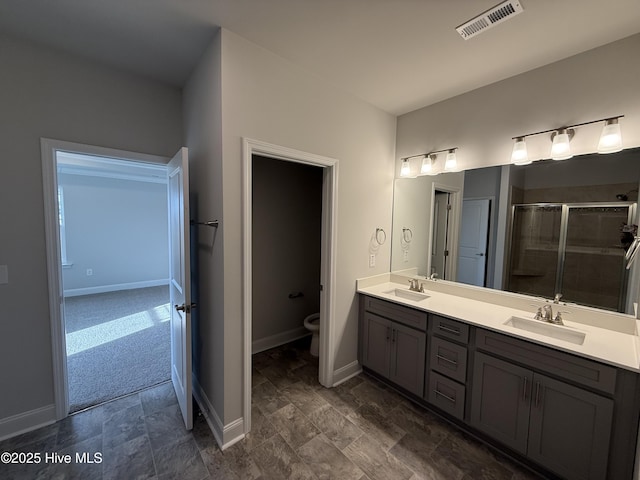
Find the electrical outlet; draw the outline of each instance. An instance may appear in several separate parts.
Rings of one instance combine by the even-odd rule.
[[[375,254],[370,254],[369,259],[369,266],[370,268],[375,267],[376,259],[376,258]]]
[[[86,269],[86,275],[88,276],[92,276],[93,274],[93,270],[91,268],[87,268],[89,269]]]
[[[404,262],[408,262],[409,260],[409,252],[406,250],[404,250],[403,253],[403,260]]]

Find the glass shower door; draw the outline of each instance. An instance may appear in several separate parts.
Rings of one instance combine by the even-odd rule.
[[[556,292],[557,277],[562,220],[562,205],[542,204],[514,205],[513,217],[509,273],[508,280],[508,291],[543,297],[553,298]]]
[[[629,247],[622,228],[633,221],[632,205],[567,205],[567,218],[566,241],[564,251],[564,260],[561,265],[562,269],[560,273],[561,284],[558,291],[563,293],[565,301],[617,311],[625,311],[627,272],[625,268],[625,247]]]

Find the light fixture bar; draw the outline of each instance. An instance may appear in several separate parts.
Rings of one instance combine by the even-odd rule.
[[[624,118],[624,115],[619,115],[615,116],[612,116],[600,119],[567,126],[560,127],[523,135],[520,135],[512,137],[512,140],[517,140],[515,139],[521,138],[555,132],[559,130],[565,129],[566,130],[591,124],[617,119]]]
[[[425,153],[418,154],[400,158],[402,161],[418,157],[429,157],[430,155],[434,155],[440,153],[455,151],[459,148],[458,147],[454,147],[452,148],[448,148],[440,150],[432,151]]]

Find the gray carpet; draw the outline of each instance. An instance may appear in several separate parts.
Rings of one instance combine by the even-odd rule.
[[[70,412],[74,412],[148,387],[170,379],[170,318],[168,286],[147,288],[65,298],[65,314]]]

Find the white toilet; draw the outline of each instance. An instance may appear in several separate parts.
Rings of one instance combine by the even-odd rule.
[[[313,333],[312,338],[310,349],[310,354],[316,358],[319,354],[319,345],[320,313],[315,313],[308,316],[304,319],[304,325],[306,329]]]

